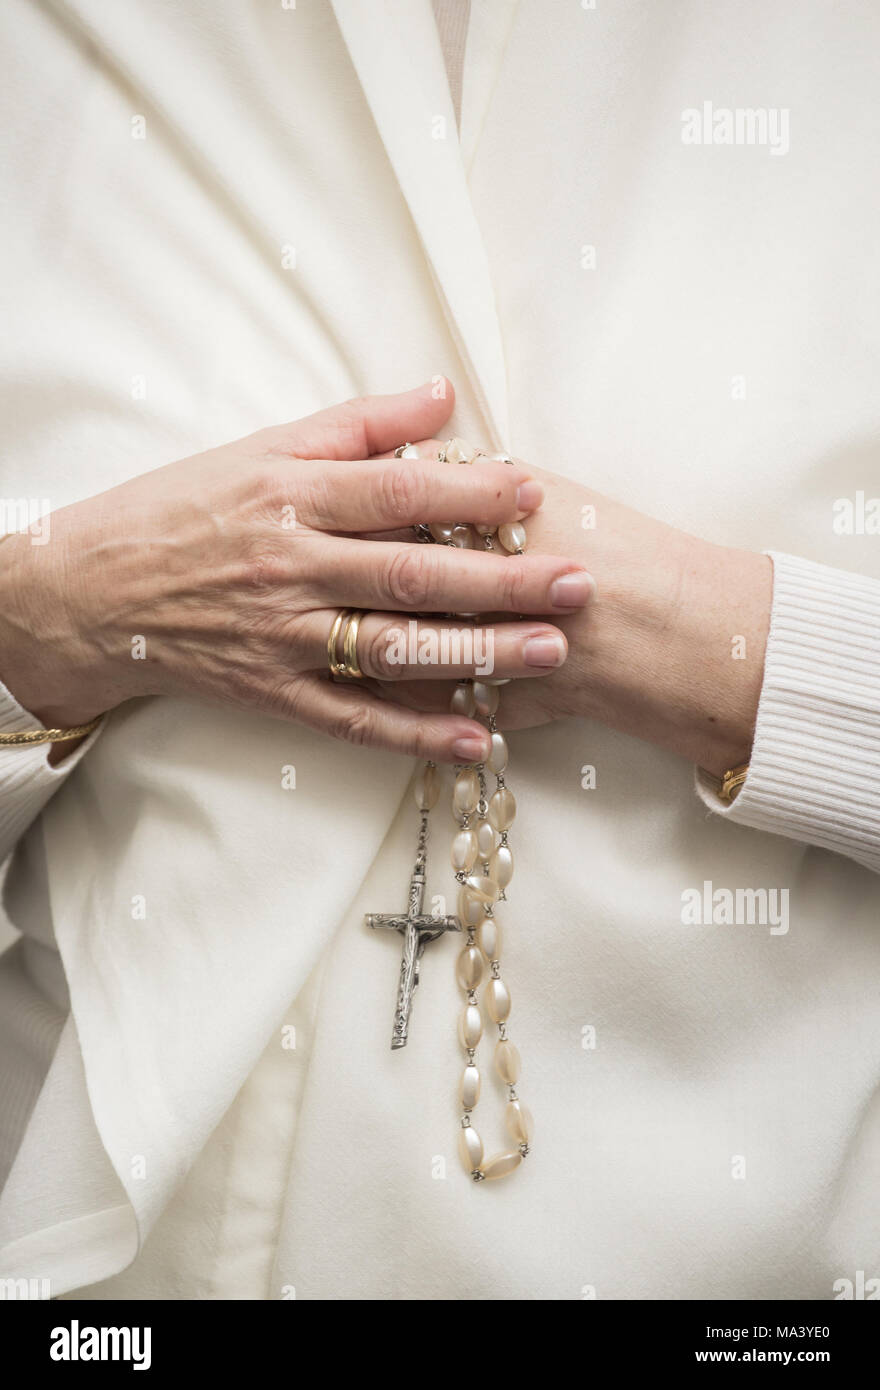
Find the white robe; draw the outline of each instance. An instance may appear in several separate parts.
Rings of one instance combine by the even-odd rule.
[[[6,1085],[29,1115],[0,1203],[0,1277],[50,1278],[52,1293],[92,1297],[449,1298],[832,1297],[835,1280],[879,1271],[880,883],[870,868],[878,803],[832,727],[823,774],[843,790],[839,835],[832,806],[799,812],[804,794],[779,769],[810,766],[810,731],[787,711],[814,624],[804,592],[818,585],[845,614],[821,652],[840,685],[803,697],[843,708],[859,649],[876,677],[879,538],[833,532],[833,500],[877,485],[878,392],[875,137],[880,18],[870,7],[827,4],[618,3],[589,10],[564,0],[476,5],[465,65],[460,143],[429,0],[300,0],[296,9],[213,0],[163,6],[75,0],[40,9],[16,0],[5,6],[2,108],[11,137],[4,192],[13,212],[6,325],[4,492],[65,505],[159,464],[361,392],[397,390],[446,372],[459,390],[455,426],[714,541],[797,554],[867,578],[862,582],[777,561],[776,638],[753,784],[727,816],[710,815],[681,759],[593,724],[571,721],[513,736],[510,782],[520,801],[502,959],[537,1137],[524,1169],[502,1184],[470,1183],[456,1159],[459,995],[449,941],[427,949],[407,1050],[388,1050],[400,941],[367,932],[362,914],[403,906],[415,838],[409,763],[268,720],[161,698],[124,706],[63,774],[41,771],[44,809],[20,841],[6,896],[25,940],[2,960],[0,998],[27,1014],[31,1052],[19,1041]],[[714,105],[791,109],[791,150],[682,143],[682,111]],[[704,885],[790,890],[790,930],[682,922],[682,894]],[[868,772],[878,763],[877,710],[863,690],[849,696]],[[487,1079],[477,1121],[490,1151],[506,1146],[501,1097]],[[431,893],[450,894],[447,811],[434,815]]]

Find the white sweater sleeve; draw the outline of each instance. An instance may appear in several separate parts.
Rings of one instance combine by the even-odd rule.
[[[49,745],[0,747],[0,865],[6,860],[18,841],[100,734],[100,725],[75,749],[53,767],[48,760]],[[0,733],[27,731],[44,727],[39,720],[22,708],[4,685],[0,682]]]
[[[697,791],[709,807],[732,821],[836,851],[880,873],[880,581],[771,551],[774,569],[773,601],[764,675],[748,777],[732,804],[719,799],[717,780],[698,770]]]

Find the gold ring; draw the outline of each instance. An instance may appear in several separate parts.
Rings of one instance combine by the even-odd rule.
[[[345,674],[350,678],[361,679],[363,674],[359,667],[357,657],[357,641],[359,625],[363,614],[362,610],[354,610],[350,612],[348,624],[345,630],[343,641]]]
[[[329,634],[327,646],[328,662],[331,678],[355,680],[363,678],[363,673],[359,667],[357,657],[357,640],[359,626],[364,610],[354,609],[340,609],[335,617]],[[343,651],[342,660],[338,655],[340,643]]]
[[[340,609],[334,619],[328,639],[327,647],[328,661],[331,676],[338,676],[343,674],[342,664],[337,661],[337,646],[339,634],[342,624],[350,610]]]

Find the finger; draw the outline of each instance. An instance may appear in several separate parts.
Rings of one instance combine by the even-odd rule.
[[[564,614],[581,608],[592,599],[596,585],[585,569],[562,557],[528,555],[516,557],[457,549],[441,545],[395,543],[378,544],[373,541],[322,536],[320,566],[310,584],[317,608],[346,606],[397,612]]]
[[[442,681],[466,678],[508,678],[549,674],[564,663],[568,649],[564,634],[549,624],[532,622],[477,626],[466,623],[417,621],[404,614],[366,613],[360,621],[356,646],[358,665],[365,676],[385,681],[421,680]],[[337,612],[328,610],[311,613],[305,625],[298,621],[297,656],[311,669],[321,669],[327,666],[327,642]]]
[[[431,436],[439,431],[452,412],[455,400],[454,387],[445,377],[440,376],[412,390],[392,395],[377,395],[355,398],[297,421],[262,432],[270,447],[293,456],[308,459],[361,459],[393,449],[406,440]]]
[[[439,713],[426,715],[378,698],[363,686],[336,684],[316,675],[296,677],[281,699],[281,711],[287,716],[350,743],[394,751],[411,756],[447,763],[470,763],[483,761],[488,756],[490,745],[488,730],[476,721],[462,716]]]
[[[482,460],[469,467],[456,467],[431,461],[392,460],[365,460],[349,464],[321,460],[313,461],[297,474],[297,520],[317,530],[367,533],[427,522],[451,521],[481,523],[494,526],[522,518],[537,509],[543,498],[543,488],[529,476],[527,469]]]

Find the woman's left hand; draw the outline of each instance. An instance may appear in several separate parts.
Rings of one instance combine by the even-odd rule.
[[[558,475],[531,466],[530,471],[545,487],[545,503],[525,522],[530,553],[559,555],[584,564],[596,581],[596,597],[581,614],[554,622],[566,633],[570,652],[563,668],[539,680],[518,679],[505,686],[498,717],[499,729],[516,729],[572,716],[592,719],[672,750],[717,775],[748,760],[761,687],[772,592],[772,562],[764,555],[709,543],[662,523]],[[454,684],[409,681],[394,685],[395,699],[426,711],[447,707]],[[423,456],[440,445],[420,445]]]

